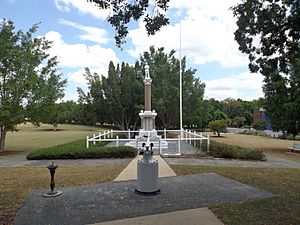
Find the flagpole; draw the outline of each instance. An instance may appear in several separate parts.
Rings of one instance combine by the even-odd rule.
[[[180,44],[179,55],[180,61],[179,65],[180,69],[179,73],[180,77],[180,136],[182,139],[183,132],[182,134],[183,129],[183,125],[182,110],[182,67],[181,50],[181,20],[180,22]]]

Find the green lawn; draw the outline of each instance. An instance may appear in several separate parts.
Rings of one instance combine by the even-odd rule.
[[[68,125],[70,124],[63,125],[59,125],[57,131],[52,131],[52,125],[44,124],[39,127],[35,127],[30,124],[22,124],[18,126],[19,132],[8,132],[6,140],[6,151],[16,151],[29,152],[36,149],[48,147],[66,143],[76,140],[80,139],[84,139],[86,136],[90,136],[104,129],[87,126],[77,125]]]
[[[199,173],[213,172],[239,181],[274,193],[276,196],[271,198],[265,199],[248,201],[239,203],[235,203],[209,207],[224,224],[237,225],[257,225],[261,224],[268,225],[273,225],[300,224],[300,169],[264,168],[242,168],[220,167],[190,166],[172,165],[172,169],[176,172],[177,175],[185,175]]]
[[[288,140],[257,136],[250,135],[236,134],[230,133],[226,133],[221,135],[223,136],[221,137],[211,136],[213,140],[222,143],[243,147],[255,149],[259,149],[263,150],[264,153],[268,155],[286,159],[294,161],[300,163],[300,154],[291,154],[291,151],[287,148],[293,146],[293,144],[300,144],[300,141],[296,141]]]

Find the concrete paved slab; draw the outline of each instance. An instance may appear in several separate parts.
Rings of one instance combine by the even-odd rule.
[[[142,196],[135,194],[136,180],[127,181],[76,187],[61,188],[62,195],[55,198],[44,198],[41,196],[49,190],[41,190],[33,191],[27,199],[17,214],[14,223],[16,225],[32,224],[39,225],[57,225],[76,224],[76,225],[96,223],[158,214],[192,209],[227,203],[244,201],[257,198],[272,197],[273,194],[216,174],[210,173],[185,176],[178,176],[159,178],[159,186],[161,190],[161,194],[154,196]]]
[[[129,164],[119,175],[115,180],[116,181],[121,181],[137,179],[137,161],[143,157],[140,155],[139,155],[133,159]],[[158,159],[159,171],[159,177],[165,177],[172,176],[176,176],[176,174],[165,161],[162,157],[158,155],[154,155],[154,157],[157,161]]]
[[[95,225],[157,225],[155,224],[164,225],[223,225],[208,208],[199,208],[197,209],[185,210],[168,213],[158,214],[147,216],[132,218],[120,220],[105,222],[94,224]]]

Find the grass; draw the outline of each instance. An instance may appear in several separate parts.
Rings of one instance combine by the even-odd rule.
[[[52,131],[52,125],[44,124],[39,127],[35,127],[30,124],[22,124],[18,126],[19,132],[8,132],[6,140],[6,151],[11,152],[15,151],[17,153],[24,152],[25,154],[33,150],[48,147],[66,143],[76,140],[81,139],[99,132],[102,128],[89,127],[91,126],[73,125],[66,124],[64,125],[59,125],[57,131]]]
[[[177,175],[185,175],[198,173],[213,172],[239,181],[274,193],[276,196],[271,198],[234,203],[217,206],[213,206],[209,207],[224,224],[237,225],[243,224],[248,225],[256,225],[261,224],[268,225],[291,224],[300,224],[300,169],[266,168],[241,168],[219,167],[193,166],[171,165],[172,169],[176,172]]]
[[[33,160],[48,159],[85,159],[108,158],[128,158],[135,157],[137,152],[136,149],[128,146],[110,147],[105,147],[102,145],[107,143],[100,142],[96,145],[91,145],[87,150],[85,144],[85,140],[78,140],[68,143],[59,145],[41,149],[35,150],[31,152],[27,155],[27,159]]]
[[[253,136],[249,135],[235,134],[229,133],[227,134],[222,134],[223,138],[219,138],[212,136],[211,136],[213,140],[222,143],[239,146],[242,147],[254,149],[259,149],[264,150],[262,151],[268,155],[269,155],[290,160],[300,163],[300,154],[290,154],[291,151],[287,148],[290,147],[295,143],[300,144],[300,141],[294,141],[278,139],[267,137]]]
[[[0,168],[0,179],[0,224],[11,224],[13,219],[15,216],[18,209],[31,191],[35,189],[49,189],[49,173],[47,168],[33,168],[27,167],[25,168]],[[57,169],[55,177],[56,187],[64,187],[82,185],[89,185],[99,183],[109,182],[115,179],[125,167],[125,164],[118,164],[116,165],[90,166],[80,166],[60,167]]]

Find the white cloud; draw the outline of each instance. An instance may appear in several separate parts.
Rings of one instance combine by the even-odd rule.
[[[219,62],[223,67],[230,68],[245,66],[248,62],[247,57],[239,52],[237,43],[235,42],[233,33],[236,29],[235,20],[233,17],[232,12],[227,9],[238,0],[233,0],[221,1],[217,0],[205,1],[192,1],[172,0],[170,3],[170,10],[186,10],[186,15],[181,21],[181,37],[182,55],[186,55],[194,64],[203,64],[211,62]],[[130,31],[128,36],[132,39],[134,47],[128,51],[132,56],[136,57],[144,51],[148,50],[149,46],[152,45],[159,47],[164,46],[168,52],[173,48],[179,52],[180,38],[180,24],[178,23],[172,26],[171,25],[164,27],[154,36],[148,37],[144,27],[144,23],[140,22],[138,28]]]
[[[263,96],[262,88],[263,82],[263,76],[259,74],[252,74],[249,72],[245,72],[238,75],[231,75],[227,77],[212,80],[202,81],[206,84],[205,93],[206,98],[213,98],[221,100],[228,98],[240,98],[246,100],[251,100],[256,99]]]
[[[52,47],[48,52],[53,56],[58,56],[59,66],[63,67],[74,68],[82,68],[86,67],[95,68],[108,68],[109,61],[117,62],[118,60],[116,55],[114,51],[110,48],[104,48],[99,45],[88,45],[79,43],[75,44],[69,44],[64,41],[62,36],[59,32],[51,31],[45,35],[46,39],[53,42]]]
[[[81,24],[66,20],[62,19],[60,19],[59,22],[61,24],[67,25],[75,28],[85,32],[85,34],[77,36],[82,40],[86,40],[94,42],[101,44],[104,43],[106,43],[110,40],[105,36],[107,36],[107,32],[103,29],[98,28],[90,26],[85,26]]]
[[[86,0],[54,0],[56,6],[58,10],[69,12],[73,8],[77,9],[80,13],[85,14],[89,14],[99,19],[106,19],[108,16],[110,12],[110,10],[106,10],[100,9],[93,3],[89,2]]]
[[[81,68],[81,69],[74,71],[76,72],[71,72],[67,74],[67,76],[68,80],[73,82],[77,84],[83,84],[87,83],[87,82],[84,77],[85,72],[84,68]],[[93,67],[89,68],[91,73],[96,73],[100,75],[107,76],[108,69],[107,65],[106,67]]]
[[[64,97],[62,97],[64,98],[58,101],[60,102],[72,100],[76,102],[77,102],[78,98],[78,94],[77,91],[73,91],[75,92],[66,92]]]

